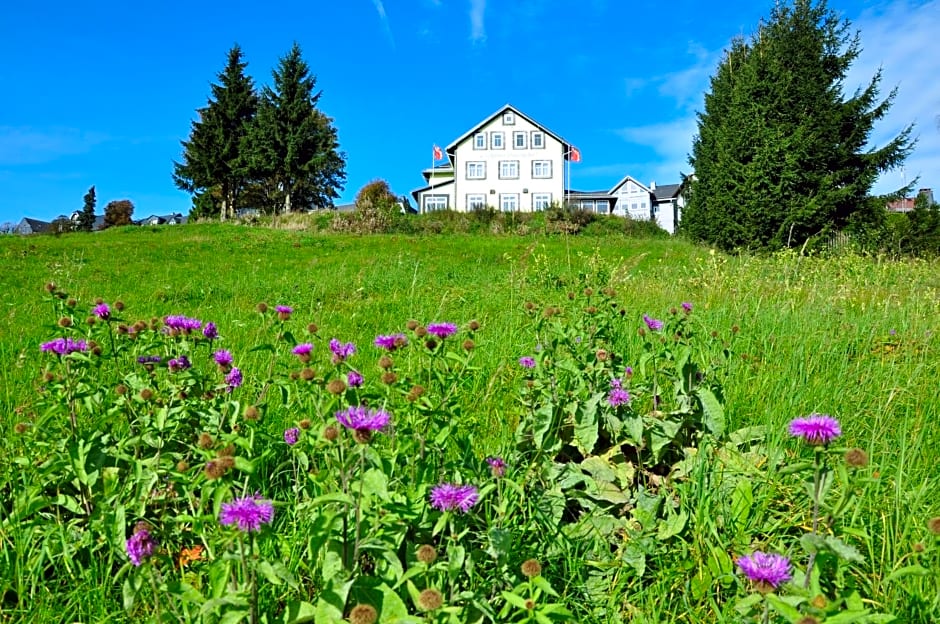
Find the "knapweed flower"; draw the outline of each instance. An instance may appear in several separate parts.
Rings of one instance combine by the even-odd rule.
[[[329,347],[333,355],[333,359],[334,363],[345,361],[349,357],[356,353],[356,348],[353,342],[341,343],[337,338],[332,338],[329,343]]]
[[[456,325],[452,323],[443,322],[439,323],[430,323],[427,327],[427,332],[441,339],[446,338],[456,333],[457,329]]]
[[[283,305],[278,305],[274,308],[278,316],[279,320],[284,321],[288,320],[293,312],[293,308],[289,306]]]
[[[171,333],[175,331],[188,334],[202,327],[202,321],[181,315],[169,315],[163,318],[164,324],[164,331]]]
[[[126,551],[133,565],[140,567],[144,560],[152,556],[157,546],[156,541],[151,534],[148,529],[140,527],[136,529],[134,533],[126,542]]]
[[[533,357],[528,356],[520,357],[518,361],[520,366],[527,369],[532,369],[536,367],[536,363]]]
[[[383,410],[372,409],[364,406],[351,406],[346,409],[336,412],[335,416],[337,421],[341,424],[350,429],[358,431],[378,431],[384,429],[389,423],[391,417],[389,413]]]
[[[313,348],[313,343],[302,343],[297,345],[292,349],[292,353],[297,356],[302,361],[300,362],[306,363],[310,361]]]
[[[486,463],[490,466],[491,472],[494,477],[501,477],[505,475],[506,464],[503,458],[496,456],[493,456],[486,458]]]
[[[300,429],[296,427],[290,428],[284,431],[283,435],[285,443],[291,446],[295,445],[299,441]]]
[[[236,525],[241,532],[259,532],[262,524],[267,524],[272,521],[274,513],[274,505],[257,494],[253,496],[240,498],[228,503],[222,503],[219,518],[220,525]]]
[[[643,319],[647,326],[650,330],[657,331],[662,329],[664,324],[663,321],[656,319],[644,314]]]
[[[405,346],[408,344],[406,336],[401,333],[388,335],[378,335],[374,342],[375,346],[388,351],[392,351]]]
[[[829,415],[814,413],[806,417],[796,418],[789,423],[789,432],[791,436],[803,438],[805,442],[815,446],[828,444],[833,440],[841,435],[841,429],[838,421]]]
[[[687,314],[692,312],[693,306],[691,302],[682,302],[681,306],[682,308]]]
[[[111,313],[110,306],[106,303],[102,303],[95,306],[92,310],[93,314],[97,317],[103,320],[106,320],[110,319]]]
[[[41,344],[41,351],[54,353],[60,356],[64,356],[74,352],[83,352],[88,350],[88,343],[84,340],[74,340],[71,338],[57,338],[57,339]]]
[[[243,375],[239,368],[233,367],[224,378],[227,385],[227,392],[230,392],[243,384]]]
[[[176,372],[187,369],[191,368],[191,363],[187,356],[183,355],[168,360],[168,367],[171,372]]]
[[[791,565],[789,559],[782,555],[757,551],[749,556],[742,556],[737,559],[737,566],[746,577],[755,585],[758,590],[764,593],[774,590],[783,583],[791,579],[790,569]]]
[[[441,511],[447,511],[458,510],[466,514],[472,506],[478,501],[479,495],[477,488],[473,485],[461,485],[446,483],[442,483],[432,488],[430,496],[430,502],[431,506]]]
[[[218,332],[216,324],[212,322],[208,322],[203,329],[202,332],[205,338],[209,339],[210,341],[216,339],[218,336]]]
[[[137,359],[137,363],[143,365],[159,363],[161,361],[161,357],[157,355],[146,355],[144,356],[139,356]]]
[[[613,379],[610,383],[611,388],[606,401],[613,407],[618,407],[630,402],[630,394],[626,390],[622,388],[622,383],[620,379]]]
[[[226,368],[232,365],[233,361],[233,357],[230,351],[224,349],[220,349],[213,354],[213,358],[217,365],[223,368]]]
[[[361,387],[364,382],[364,378],[359,372],[355,370],[351,370],[347,375],[347,385],[350,387]]]

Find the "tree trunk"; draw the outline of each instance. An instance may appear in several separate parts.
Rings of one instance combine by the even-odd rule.
[[[285,214],[289,214],[291,211],[291,193],[289,190],[285,195]]]

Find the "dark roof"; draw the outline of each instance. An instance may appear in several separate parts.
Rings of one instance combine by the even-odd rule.
[[[43,221],[26,217],[24,217],[17,226],[16,229],[19,233],[24,229],[28,230],[28,232],[35,233],[41,233],[49,230],[51,226],[50,222]],[[26,229],[23,225],[27,226]]]
[[[586,198],[590,197],[597,198],[605,199],[612,198],[608,190],[584,191],[573,190],[569,190],[568,195],[573,197]]]
[[[657,186],[653,192],[654,196],[657,201],[672,199],[678,196],[681,184],[665,184]]]

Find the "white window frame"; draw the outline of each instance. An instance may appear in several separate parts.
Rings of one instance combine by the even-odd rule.
[[[490,133],[491,149],[498,150],[505,149],[504,132],[499,132],[494,131]]]
[[[515,119],[513,111],[505,111],[503,115],[502,121],[503,125],[515,125]]]
[[[466,194],[466,204],[467,210],[471,210],[486,209],[486,194]]]
[[[535,193],[532,195],[533,207],[533,211],[541,211],[550,208],[551,204],[551,193]]]
[[[443,210],[448,210],[448,204],[449,196],[445,194],[425,194],[423,197],[423,212],[431,212]],[[439,206],[441,199],[443,202],[443,207]]]
[[[527,133],[523,131],[517,131],[513,133],[513,149],[523,150],[527,149]],[[521,139],[521,145],[520,143],[519,139]]]
[[[500,204],[500,210],[504,212],[519,212],[519,194],[516,193],[499,194]]]
[[[540,131],[532,131],[531,136],[531,141],[530,141],[532,149],[543,149],[545,146],[544,133]]]
[[[475,133],[474,137],[473,150],[485,150],[487,142],[485,132]]]
[[[552,179],[552,160],[532,160],[532,179]],[[547,171],[538,172],[539,168],[545,168]]]
[[[468,161],[466,164],[466,179],[471,180],[482,180],[486,179],[486,161]]]
[[[600,199],[595,201],[595,212],[599,214],[610,214],[610,200],[604,200]],[[603,213],[602,209],[603,207]]]
[[[519,179],[519,160],[503,160],[499,162],[499,174],[498,178],[504,180],[510,180]]]

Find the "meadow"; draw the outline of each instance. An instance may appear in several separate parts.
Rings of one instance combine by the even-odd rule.
[[[932,622],[940,620],[940,397],[940,271],[927,260],[890,261],[860,256],[729,256],[678,240],[616,236],[346,235],[217,224],[122,229],[93,234],[0,239],[0,445],[0,621],[413,622]],[[787,432],[792,420],[821,413],[837,418],[841,434],[820,444]],[[754,579],[738,562],[758,551],[787,557],[786,581]]]

